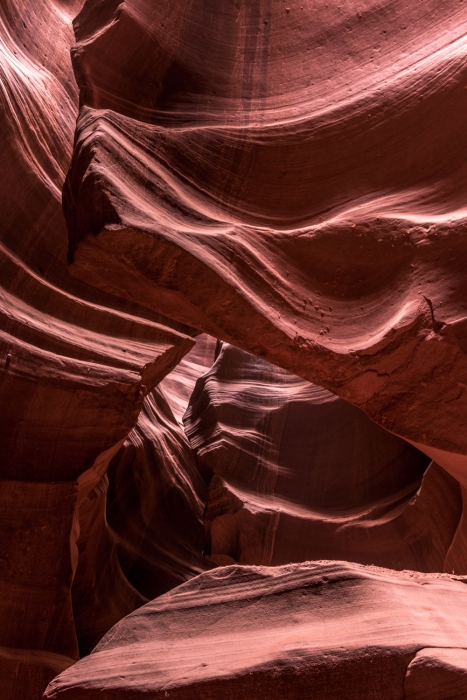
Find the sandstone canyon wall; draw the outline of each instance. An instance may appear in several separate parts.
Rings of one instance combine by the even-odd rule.
[[[0,117],[3,172],[0,190],[2,218],[0,229],[0,418],[0,497],[1,503],[0,612],[0,695],[7,699],[38,698],[51,677],[78,658],[71,585],[76,572],[80,573],[77,541],[90,519],[105,540],[102,500],[95,491],[110,459],[135,424],[147,392],[160,381],[193,345],[192,330],[76,281],[66,269],[66,228],[61,205],[61,191],[71,155],[78,99],[69,53],[73,38],[71,19],[79,11],[80,3],[4,1],[0,11],[2,108]],[[145,601],[122,580],[120,596],[112,593],[113,622]],[[98,563],[122,578],[118,563],[107,545],[104,561]],[[118,591],[119,585],[112,582],[110,591]]]
[[[464,271],[466,152],[465,4],[455,0],[425,2],[368,0],[356,2],[224,2],[205,0],[154,4],[151,0],[87,1],[75,21],[76,43],[71,53],[82,100],[72,165],[65,191],[65,211],[69,227],[72,271],[82,279],[208,332],[327,388],[363,409],[375,422],[416,443],[463,481],[467,435],[461,415],[466,415],[467,358],[464,352],[466,283]]]
[[[0,12],[1,154],[0,203],[0,697],[11,700],[119,698],[277,697],[356,698],[433,700],[467,697],[467,633],[464,622],[467,564],[467,432],[465,217],[467,76],[465,67],[467,6],[460,0],[344,0],[340,2],[263,0],[1,0]]]
[[[335,700],[339,698],[377,700],[463,698],[467,690],[465,671],[456,678],[456,665],[465,663],[465,580],[438,574],[403,573],[341,562],[317,562],[272,568],[229,566],[204,574],[133,613],[115,627],[91,654],[51,682],[45,700],[117,700],[147,696],[158,700],[165,697],[181,698],[274,698]],[[430,685],[417,683],[416,675],[423,676],[423,668],[431,670]],[[426,615],[416,614],[422,606]]]
[[[341,559],[399,569],[455,572],[446,559],[451,554],[462,511],[461,488],[456,480],[410,445],[380,428],[356,408],[327,391],[231,346],[224,345],[214,365],[198,382],[185,417],[185,426],[201,470],[210,485],[205,517],[210,556],[217,564],[251,564],[274,565],[328,558]]]

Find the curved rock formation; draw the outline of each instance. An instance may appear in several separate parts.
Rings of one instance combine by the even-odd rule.
[[[467,695],[467,650],[455,648],[429,648],[420,650],[409,665],[404,686],[404,699],[409,700],[436,700],[441,697],[446,700],[460,700]]]
[[[0,9],[1,154],[0,299],[0,695],[8,700],[38,700],[48,680],[89,651],[111,625],[152,597],[214,565],[229,562],[280,564],[313,556],[463,574],[467,560],[467,413],[465,206],[466,7],[462,1],[364,0],[359,4],[197,0],[4,0]],[[464,582],[448,577],[389,572],[343,563],[322,563],[271,569],[233,568],[205,573],[121,622],[92,655],[53,683],[46,697],[127,698],[151,691],[155,697],[237,694],[302,696],[312,685],[320,697],[424,698],[465,694]],[[199,385],[187,424],[209,486],[208,493],[180,423],[195,375],[209,365],[215,336],[286,368],[280,371],[252,358],[239,387],[216,374],[228,358],[245,356],[225,347],[214,370]],[[327,392],[334,392],[435,459],[426,471],[418,453]],[[297,432],[297,424],[317,425],[335,471],[323,470],[315,431]],[[62,211],[62,186],[73,155],[64,195],[73,277],[66,269],[66,226]],[[154,389],[194,345],[193,335],[209,332],[175,374]],[[211,561],[203,557],[205,518]],[[74,73],[69,58],[75,14]],[[352,444],[360,456],[339,460]],[[341,451],[334,449],[336,415]]]
[[[43,698],[47,700],[129,700],[145,694],[156,700],[168,697],[178,700],[205,697],[216,700],[228,697],[247,697],[253,700],[267,697],[297,700],[311,696],[316,700],[400,700],[426,697],[419,692],[431,682],[432,698],[450,697],[442,694],[452,679],[454,662],[464,661],[467,633],[464,611],[467,593],[465,580],[443,575],[397,572],[342,562],[317,562],[273,568],[231,566],[205,573],[128,616],[105,637],[92,654],[53,680]],[[421,658],[436,658],[436,674]],[[458,688],[465,689],[465,671]]]
[[[82,499],[79,510],[79,524],[80,530],[76,545],[76,565],[71,588],[74,624],[80,657],[87,654],[110,628],[126,615],[142,605],[148,600],[133,587],[122,570],[117,553],[117,544],[108,524],[106,515],[107,497],[109,484],[107,475],[104,475],[95,487]]]
[[[205,334],[202,334],[196,337],[195,345],[180,362],[158,385],[169,404],[174,416],[179,424],[183,426],[183,417],[186,411],[197,380],[203,374],[213,365],[218,344],[217,340]]]
[[[245,485],[250,491],[268,495],[278,494],[296,503],[331,512],[351,511],[417,488],[429,461],[427,457],[401,439],[382,429],[366,417],[364,413],[328,391],[230,345],[223,343],[215,363],[198,381],[184,419],[185,429],[199,460],[200,469],[210,480],[215,472],[235,486]]]
[[[198,382],[185,417],[185,427],[197,456],[199,466],[209,484],[209,497],[205,515],[211,559],[220,565],[229,563],[277,565],[314,559],[333,558],[400,569],[466,573],[465,547],[459,540],[463,527],[463,509],[461,489],[455,480],[434,463],[428,467],[428,459],[414,448],[370,421],[361,411],[325,390],[224,343],[215,363]]]
[[[148,598],[153,598],[209,568],[209,564],[204,558],[204,531],[202,518],[207,496],[206,486],[198,471],[193,453],[186,437],[176,421],[161,391],[157,387],[146,399],[136,427],[130,434],[109,468],[110,491],[108,495],[107,518],[119,548],[119,557],[130,582]]]
[[[360,4],[312,3],[218,3],[213,0],[177,3],[130,0],[124,3],[87,1],[75,22],[74,66],[82,99],[73,162],[65,197],[74,273],[92,284],[141,303],[259,355],[346,398],[391,431],[422,445],[425,451],[467,484],[466,438],[467,365],[465,333],[466,308],[464,187],[466,182],[464,111],[467,101],[465,65],[467,8],[456,0],[423,2],[367,0]]]
[[[0,335],[2,362],[0,397],[5,406],[1,444],[2,478],[41,479],[73,479],[90,466],[99,453],[115,445],[135,423],[145,392],[160,381],[190,348],[194,342],[175,329],[182,326],[169,322],[172,328],[156,323],[165,319],[77,282],[66,270],[66,231],[61,209],[61,190],[70,159],[78,97],[68,53],[72,39],[71,17],[78,11],[81,2],[51,3],[7,0],[1,14],[2,85],[5,107],[2,113],[3,138],[1,144],[3,160],[9,164],[8,177],[1,178],[0,197],[3,217],[0,233],[0,267],[2,286],[0,301]]]
[[[71,0],[56,1],[5,0],[0,10],[1,155],[4,167],[0,185],[1,222],[0,227],[0,458],[1,497],[0,539],[3,544],[0,560],[1,625],[0,638],[0,695],[11,700],[37,700],[51,676],[79,657],[73,615],[84,601],[72,600],[71,586],[85,542],[92,536],[109,573],[118,565],[111,546],[101,546],[105,533],[102,500],[97,486],[98,508],[90,499],[110,460],[136,422],[146,393],[164,377],[192,346],[191,330],[148,310],[96,290],[73,278],[66,269],[66,227],[62,212],[61,191],[70,159],[79,98],[68,53],[73,39],[71,20],[83,3]],[[112,623],[134,607],[119,604],[115,579]]]
[[[199,336],[193,348],[177,367],[145,398],[138,422],[110,463],[108,472],[88,495],[81,505],[78,567],[73,582],[73,612],[81,654],[88,654],[110,627],[135,608],[213,566],[203,555],[206,547],[202,517],[207,497],[206,486],[199,473],[194,454],[180,425],[172,411],[172,406],[181,420],[196,380],[213,363],[216,340],[206,336]]]

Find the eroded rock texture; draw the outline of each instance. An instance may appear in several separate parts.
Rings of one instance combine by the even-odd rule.
[[[314,562],[274,568],[230,566],[207,572],[136,611],[117,625],[101,642],[92,654],[53,680],[44,697],[48,700],[128,700],[147,695],[155,699],[168,697],[183,700],[204,697],[219,700],[226,697],[259,699],[265,697],[298,700],[311,695],[315,700],[393,700],[456,697],[442,694],[454,679],[459,690],[465,689],[465,677],[455,679],[467,641],[467,624],[464,613],[467,593],[465,581],[448,575],[399,572],[341,562]],[[430,696],[422,695],[428,684],[419,670],[424,663],[429,667]]]
[[[135,586],[149,598],[153,598],[199,573],[208,566],[201,554],[205,548],[202,518],[207,497],[206,486],[198,471],[193,453],[185,435],[175,420],[168,404],[160,390],[156,389],[147,397],[136,428],[130,434],[124,446],[111,465],[109,474],[111,486],[108,501],[107,519],[120,544],[120,556]]]
[[[203,555],[206,548],[203,515],[207,498],[207,488],[199,472],[193,451],[171,408],[179,415],[184,413],[196,380],[214,360],[215,340],[203,335],[198,338],[194,347],[171,374],[146,396],[137,424],[109,465],[109,469],[81,506],[81,535],[79,541],[79,563],[73,583],[74,615],[81,654],[89,653],[107,630],[124,616],[144,603],[213,566]]]
[[[1,606],[0,645],[0,696],[9,700],[38,700],[49,679],[79,656],[74,619],[83,602],[70,594],[72,582],[79,568],[78,557],[89,537],[95,540],[94,549],[100,551],[99,568],[107,569],[110,625],[135,607],[135,591],[122,596],[116,573],[118,564],[105,531],[105,503],[100,482],[110,460],[136,422],[146,393],[166,375],[192,346],[191,329],[92,288],[70,276],[66,267],[66,225],[62,214],[61,191],[71,156],[78,97],[69,55],[73,37],[71,19],[80,10],[81,2],[5,0],[0,9],[1,154],[3,167],[0,188],[1,219],[0,232],[0,497],[2,504],[0,518],[0,592]]]
[[[38,700],[50,679],[72,666],[46,690],[46,698],[200,697],[303,697],[312,687],[318,698],[446,698],[466,695],[465,581],[436,572],[467,572],[466,343],[465,208],[466,8],[459,0],[326,2],[176,0],[3,0],[0,12],[1,155],[0,206],[0,696],[9,700]],[[117,623],[91,656],[74,666]],[[67,224],[72,272],[66,268]],[[348,561],[303,564],[308,558]],[[215,337],[232,344],[217,347],[213,369]],[[194,383],[205,370],[184,416]]]
[[[420,650],[409,665],[404,686],[406,700],[434,700],[441,697],[445,700],[460,700],[467,695],[467,650],[455,648],[428,648]]]
[[[69,50],[72,39],[71,17],[79,8],[79,3],[68,3],[63,7],[52,3],[5,2],[2,11],[2,84],[4,97],[2,155],[9,168],[1,186],[2,220],[0,257],[1,281],[2,396],[9,397],[8,410],[4,410],[1,451],[4,478],[45,479],[55,475],[58,467],[61,479],[76,478],[103,450],[113,447],[136,421],[146,390],[159,382],[192,346],[192,340],[175,329],[153,323],[163,318],[151,313],[140,319],[124,312],[132,311],[141,315],[143,310],[80,284],[67,273],[65,225],[61,211],[61,189],[70,158],[78,97],[69,59]]]
[[[407,443],[377,426],[358,409],[327,391],[247,353],[224,344],[214,365],[198,382],[185,417],[185,427],[197,456],[199,466],[209,484],[209,497],[205,515],[211,559],[219,564],[231,563],[277,565],[327,557],[401,569],[467,573],[463,545],[458,543],[463,509],[461,490],[456,480]],[[458,559],[454,565],[454,552],[460,548]]]
[[[217,350],[220,346],[219,341],[205,334],[197,335],[195,345],[174,369],[158,385],[169,404],[173,414],[179,424],[183,426],[183,419],[198,378],[211,368],[214,362]]]
[[[466,178],[465,3],[363,0],[359,3],[258,1],[220,4],[214,0],[176,3],[130,0],[124,3],[87,1],[75,22],[77,42],[71,52],[82,98],[73,163],[65,197],[74,273],[97,286],[142,303],[263,357],[346,398],[393,432],[416,443],[465,483],[467,359],[464,352],[466,308],[464,191]]]

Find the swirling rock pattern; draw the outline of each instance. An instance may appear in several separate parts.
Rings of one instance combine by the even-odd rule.
[[[204,542],[203,514],[207,497],[206,486],[198,471],[194,455],[186,437],[176,421],[161,391],[157,387],[146,399],[138,423],[111,464],[109,469],[110,489],[108,497],[107,518],[118,545],[120,559],[131,582],[149,600],[196,575],[210,566],[203,556]]]
[[[214,362],[218,341],[204,333],[196,337],[195,345],[181,361],[158,385],[169,404],[173,414],[179,424],[183,426],[183,417],[186,411],[197,380],[203,374],[210,368]]]
[[[101,567],[105,561],[110,582],[118,564],[105,529],[102,487],[103,475],[110,460],[136,422],[146,393],[164,377],[192,346],[191,329],[93,288],[73,278],[66,270],[66,227],[61,204],[61,191],[71,156],[78,97],[68,50],[73,40],[71,20],[83,3],[70,0],[5,0],[0,9],[0,110],[2,173],[0,184],[0,410],[1,543],[0,572],[1,611],[0,696],[9,700],[38,700],[50,677],[79,657],[74,618],[83,607],[81,571],[92,568],[85,552],[87,540],[95,538],[93,551],[99,551]],[[107,602],[107,620],[111,624],[135,606],[119,599],[120,580],[115,575],[112,603]],[[85,557],[79,566],[79,553]]]
[[[124,3],[87,1],[75,22],[74,65],[82,100],[74,156],[65,199],[75,274],[97,286],[142,303],[263,357],[346,398],[393,432],[423,446],[424,451],[466,483],[467,358],[465,354],[466,282],[464,264],[466,219],[464,205],[466,132],[465,3],[363,0],[359,3],[258,1],[220,3],[210,0],[177,3],[130,0]]]
[[[463,506],[461,489],[455,480],[434,463],[429,466],[425,455],[372,422],[358,409],[325,390],[229,345],[223,344],[215,364],[198,382],[184,420],[186,430],[196,454],[199,466],[209,484],[209,497],[205,515],[211,559],[219,564],[232,563],[274,565],[324,558],[335,558],[400,569],[466,573],[465,546],[462,541],[463,523]]]
[[[181,420],[196,380],[213,363],[216,340],[207,336],[199,336],[194,347],[175,369],[145,399],[137,423],[110,464],[108,472],[90,492],[80,507],[80,529],[78,565],[72,587],[74,617],[81,654],[89,652],[109,629],[124,616],[144,603],[212,567],[213,563],[204,557],[205,537],[202,517],[207,498],[207,488],[198,470],[194,453],[181,427]]]
[[[0,266],[2,285],[0,301],[0,337],[2,358],[1,397],[8,409],[4,413],[0,447],[3,478],[72,479],[91,466],[98,453],[115,445],[135,422],[146,391],[151,388],[181,359],[194,343],[184,334],[155,323],[163,317],[146,314],[153,321],[129,315],[142,310],[76,282],[66,271],[66,233],[61,208],[61,190],[70,158],[78,97],[68,53],[72,39],[71,17],[79,10],[80,2],[36,3],[7,0],[1,12],[2,91],[4,106],[1,117],[4,136],[1,144],[3,160],[9,164],[8,177],[2,178],[0,193],[3,217],[0,233]]]
[[[81,501],[79,511],[79,534],[76,545],[76,565],[71,588],[74,624],[79,652],[80,656],[90,652],[95,645],[110,628],[126,615],[145,603],[147,599],[132,586],[122,570],[118,556],[117,543],[109,526],[106,515],[107,497],[109,485],[106,473]]]
[[[397,572],[342,562],[316,562],[273,568],[230,566],[207,572],[138,610],[119,623],[101,642],[93,653],[53,680],[44,696],[45,700],[128,700],[147,694],[156,699],[168,697],[178,700],[205,697],[218,700],[228,697],[258,699],[266,697],[298,700],[311,695],[315,700],[399,700],[426,697],[416,691],[426,689],[425,671],[431,684],[432,697],[441,698],[453,675],[453,658],[459,662],[467,642],[467,626],[464,613],[467,590],[464,580],[444,575]],[[437,659],[436,674],[420,662],[424,651]],[[409,692],[404,695],[407,666]]]
[[[10,700],[37,700],[49,679],[89,650],[110,626],[152,596],[215,564],[230,561],[277,563],[312,556],[334,556],[428,570],[464,572],[467,559],[467,493],[465,252],[465,6],[459,1],[362,0],[358,3],[188,0],[86,0],[8,0],[0,8],[0,78],[3,175],[0,180],[0,478],[0,615],[0,695]],[[197,612],[167,623],[185,654],[187,634],[198,640],[198,613],[215,628],[219,614],[229,613],[235,628],[226,647],[232,665],[223,670],[222,643],[215,648],[217,668],[183,666],[198,656],[185,655],[174,696],[195,692],[199,681],[217,698],[229,687],[248,695],[282,693],[292,665],[298,694],[311,681],[325,697],[347,694],[418,698],[463,692],[465,631],[460,613],[464,583],[444,577],[411,580],[409,574],[378,574],[353,564],[325,564],[271,570],[235,569],[207,572],[148,610],[183,600]],[[152,390],[187,353],[198,330],[229,341],[349,400],[386,428],[418,445],[460,481],[461,486],[432,462],[420,484],[422,465],[399,454],[386,473],[337,469],[353,496],[312,470],[308,482],[295,448],[281,454],[290,425],[276,426],[288,412],[258,406],[258,415],[269,416],[248,435],[223,433],[233,461],[217,463],[223,451],[201,444],[206,435],[203,419],[190,434],[209,482],[209,496],[179,423],[192,379],[208,359],[194,356],[160,389]],[[124,697],[147,690],[146,651],[167,652],[146,618],[147,609],[126,621],[90,660],[53,685],[49,693]],[[325,568],[333,582],[321,620],[339,627],[345,652],[322,657],[326,644],[305,650],[271,594],[277,581],[290,619],[290,580],[317,581]],[[357,579],[358,603],[390,629],[403,586],[401,613],[415,635],[385,634],[382,650],[365,654],[342,623],[349,617],[341,595]],[[257,609],[247,603],[252,628],[267,619],[275,643],[286,627],[294,647],[272,652],[253,641],[236,653],[243,628],[236,614],[237,584],[265,594]],[[153,637],[125,682],[116,681],[132,658],[124,640],[135,619]],[[66,234],[60,194],[73,149],[73,160],[64,199],[75,279],[66,271]],[[74,148],[72,144],[79,97],[69,59],[73,18],[77,13],[73,62],[81,96]],[[311,403],[324,411],[344,406],[315,387]],[[152,667],[148,677],[157,698],[173,681]],[[203,516],[211,545],[211,564],[203,556]],[[437,617],[437,624],[414,613],[418,602]],[[198,594],[206,584],[212,600],[200,608]],[[378,641],[378,624],[361,637]],[[389,453],[397,443],[388,435],[381,439]],[[252,455],[258,472],[250,484]],[[80,668],[91,674],[83,687]]]

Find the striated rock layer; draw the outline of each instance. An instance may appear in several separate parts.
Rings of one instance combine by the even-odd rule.
[[[171,407],[179,414],[184,412],[196,379],[213,361],[216,340],[200,335],[194,347],[171,374],[166,377],[145,399],[137,424],[111,462],[107,473],[88,495],[81,507],[78,566],[72,586],[74,617],[81,653],[89,653],[109,628],[127,614],[144,603],[213,566],[203,555],[206,545],[202,518],[207,498],[207,488],[198,470],[194,453]]]
[[[276,565],[313,559],[334,558],[401,569],[466,573],[462,492],[456,480],[414,448],[369,420],[361,411],[325,390],[224,343],[215,363],[198,382],[185,417],[185,426],[201,470],[209,484],[209,494],[205,517],[211,559],[219,564],[231,563]]]
[[[119,555],[131,581],[147,598],[153,598],[196,575],[209,566],[202,553],[205,548],[202,518],[207,496],[206,486],[198,471],[193,452],[185,435],[174,419],[169,406],[160,390],[156,388],[146,399],[137,426],[130,434],[121,450],[111,464],[109,469],[110,491],[108,496],[107,513],[108,522],[119,544]]]
[[[195,345],[180,362],[158,385],[169,404],[173,414],[179,424],[183,427],[183,417],[186,411],[197,380],[203,374],[210,368],[214,362],[217,349],[220,345],[219,341],[205,334],[200,334],[196,339]]]
[[[465,62],[467,6],[455,0],[423,2],[365,0],[359,3],[314,2],[220,3],[210,0],[174,3],[133,0],[124,3],[87,1],[75,21],[74,66],[82,100],[72,167],[64,196],[74,273],[92,284],[141,303],[259,355],[348,399],[390,430],[422,446],[425,451],[467,484],[465,415],[467,398],[465,238],[466,133],[463,120],[467,103]]]
[[[9,165],[7,175],[1,179],[0,196],[3,217],[0,229],[0,315],[1,373],[0,398],[4,406],[0,446],[3,477],[37,480],[50,478],[73,479],[92,465],[97,456],[123,438],[135,422],[145,393],[176,365],[194,342],[181,331],[180,324],[163,325],[163,318],[91,288],[70,276],[66,269],[66,231],[61,209],[61,189],[70,158],[78,97],[68,54],[72,38],[71,17],[79,10],[80,2],[61,4],[8,0],[3,6],[0,17],[4,109],[1,116],[4,136],[1,145],[3,159]],[[144,316],[136,319],[132,312]]]
[[[467,557],[465,408],[467,397],[465,242],[466,6],[457,0],[412,2],[311,3],[124,0],[4,0],[0,9],[1,156],[0,305],[0,696],[10,700],[38,700],[48,680],[85,654],[115,622],[154,596],[216,564],[230,562],[272,564],[329,556],[391,566],[465,573]],[[52,685],[48,696],[93,697],[182,696],[240,694],[300,697],[312,687],[324,697],[445,697],[465,694],[464,581],[328,563],[267,570],[233,568],[206,573],[126,619],[86,661]],[[186,424],[210,488],[208,492],[179,423],[194,376],[209,363],[213,341],[205,338],[175,376],[154,389],[190,349],[199,330],[229,341],[347,399],[389,430],[418,445],[461,482],[432,463],[426,471],[419,455],[331,395],[279,370],[272,372],[289,398],[264,390],[265,363],[252,364],[254,371],[206,402],[220,411],[211,419],[197,401],[207,398],[201,382]],[[73,153],[64,199],[75,278],[66,270],[66,229],[60,194]],[[216,387],[216,374],[233,348],[226,348],[203,386]],[[75,14],[74,68],[80,93],[80,109],[69,56]],[[307,427],[312,419],[324,443]],[[211,561],[203,556],[206,535]]]
[[[81,572],[95,568],[85,551],[99,552],[99,568],[106,569],[110,586],[100,615],[107,616],[107,628],[145,599],[131,589],[121,596],[118,562],[105,528],[105,471],[110,460],[136,422],[146,394],[174,367],[193,344],[192,329],[93,288],[69,275],[66,266],[66,227],[61,204],[61,191],[71,156],[78,99],[69,53],[73,37],[71,21],[82,5],[81,1],[5,0],[0,9],[1,158],[4,166],[0,180],[0,447],[0,542],[0,617],[0,696],[9,700],[38,700],[51,676],[79,657],[75,621],[83,604]]]
[[[47,700],[133,700],[140,697],[188,699],[206,697],[216,700],[227,697],[259,699],[266,697],[298,700],[311,695],[315,700],[407,700],[455,697],[443,694],[457,673],[457,689],[465,692],[467,672],[465,661],[467,626],[464,613],[467,591],[464,579],[444,575],[397,572],[342,562],[316,562],[273,568],[231,566],[207,572],[150,603],[121,621],[101,642],[92,654],[54,679],[43,697]],[[430,686],[431,695],[422,694]]]

